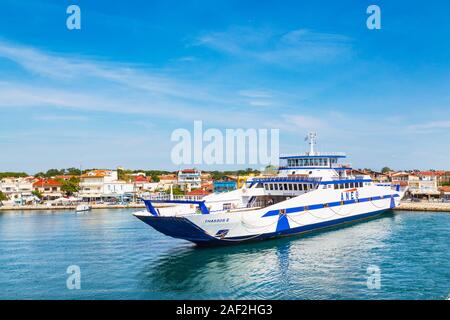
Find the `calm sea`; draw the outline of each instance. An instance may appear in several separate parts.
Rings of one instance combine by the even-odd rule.
[[[450,297],[450,213],[400,212],[386,215],[378,219],[342,228],[301,237],[286,238],[231,247],[200,249],[187,242],[163,236],[132,216],[133,210],[94,210],[86,214],[76,214],[70,211],[54,212],[0,212],[0,299],[233,299],[446,299]],[[79,266],[81,290],[69,290],[66,283],[69,276],[66,272],[69,266]],[[379,272],[372,275],[368,284],[368,270]]]

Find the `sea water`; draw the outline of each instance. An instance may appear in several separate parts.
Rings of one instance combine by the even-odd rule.
[[[318,233],[220,248],[199,248],[188,242],[167,237],[157,232],[133,216],[131,209],[110,209],[78,214],[71,211],[17,211],[0,213],[0,299],[241,299],[448,299],[450,294],[450,213],[402,212],[388,213],[377,219]],[[74,279],[73,270],[79,270]],[[72,282],[77,281],[79,289]]]

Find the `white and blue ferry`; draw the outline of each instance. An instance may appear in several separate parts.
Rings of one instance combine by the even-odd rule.
[[[347,156],[343,153],[330,153],[314,152],[316,133],[309,133],[310,151],[302,154],[280,156],[280,160],[285,161],[285,166],[280,167],[277,176],[250,178],[245,186],[240,189],[225,193],[208,195],[200,201],[182,200],[144,200],[147,210],[133,214],[138,218],[160,232],[171,237],[184,239],[200,245],[220,245],[267,239],[282,236],[294,235],[375,217],[397,206],[404,193],[398,186],[378,185],[367,175],[352,175],[350,166],[338,162]],[[155,206],[156,203],[167,203],[164,207]]]

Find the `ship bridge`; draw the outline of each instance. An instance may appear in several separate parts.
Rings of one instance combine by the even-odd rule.
[[[332,170],[350,170],[351,166],[348,164],[340,164],[338,160],[346,158],[346,154],[341,152],[316,152],[314,148],[316,144],[316,133],[309,133],[305,140],[309,140],[310,148],[310,152],[296,154],[284,155],[279,157],[281,165],[279,168],[280,172],[287,171],[291,174],[301,174],[306,173],[302,170],[321,170],[325,169]]]

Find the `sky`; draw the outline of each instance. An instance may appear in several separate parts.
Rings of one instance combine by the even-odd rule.
[[[179,169],[171,160],[170,154],[174,145],[170,134],[179,127],[193,131],[193,121],[202,120],[204,128],[272,128],[280,130],[280,153],[304,152],[308,148],[303,138],[310,131],[318,132],[318,151],[345,151],[354,167],[380,169],[386,165],[394,169],[450,169],[450,23],[448,19],[449,1],[384,1],[378,0],[298,1],[126,1],[52,0],[26,1],[2,0],[0,4],[0,171],[22,171],[33,173],[51,168],[83,167],[88,168]],[[66,28],[67,6],[77,4],[81,10],[81,31]],[[368,30],[366,8],[373,3],[381,8],[381,30]],[[202,169],[230,169],[219,165],[196,165]]]

